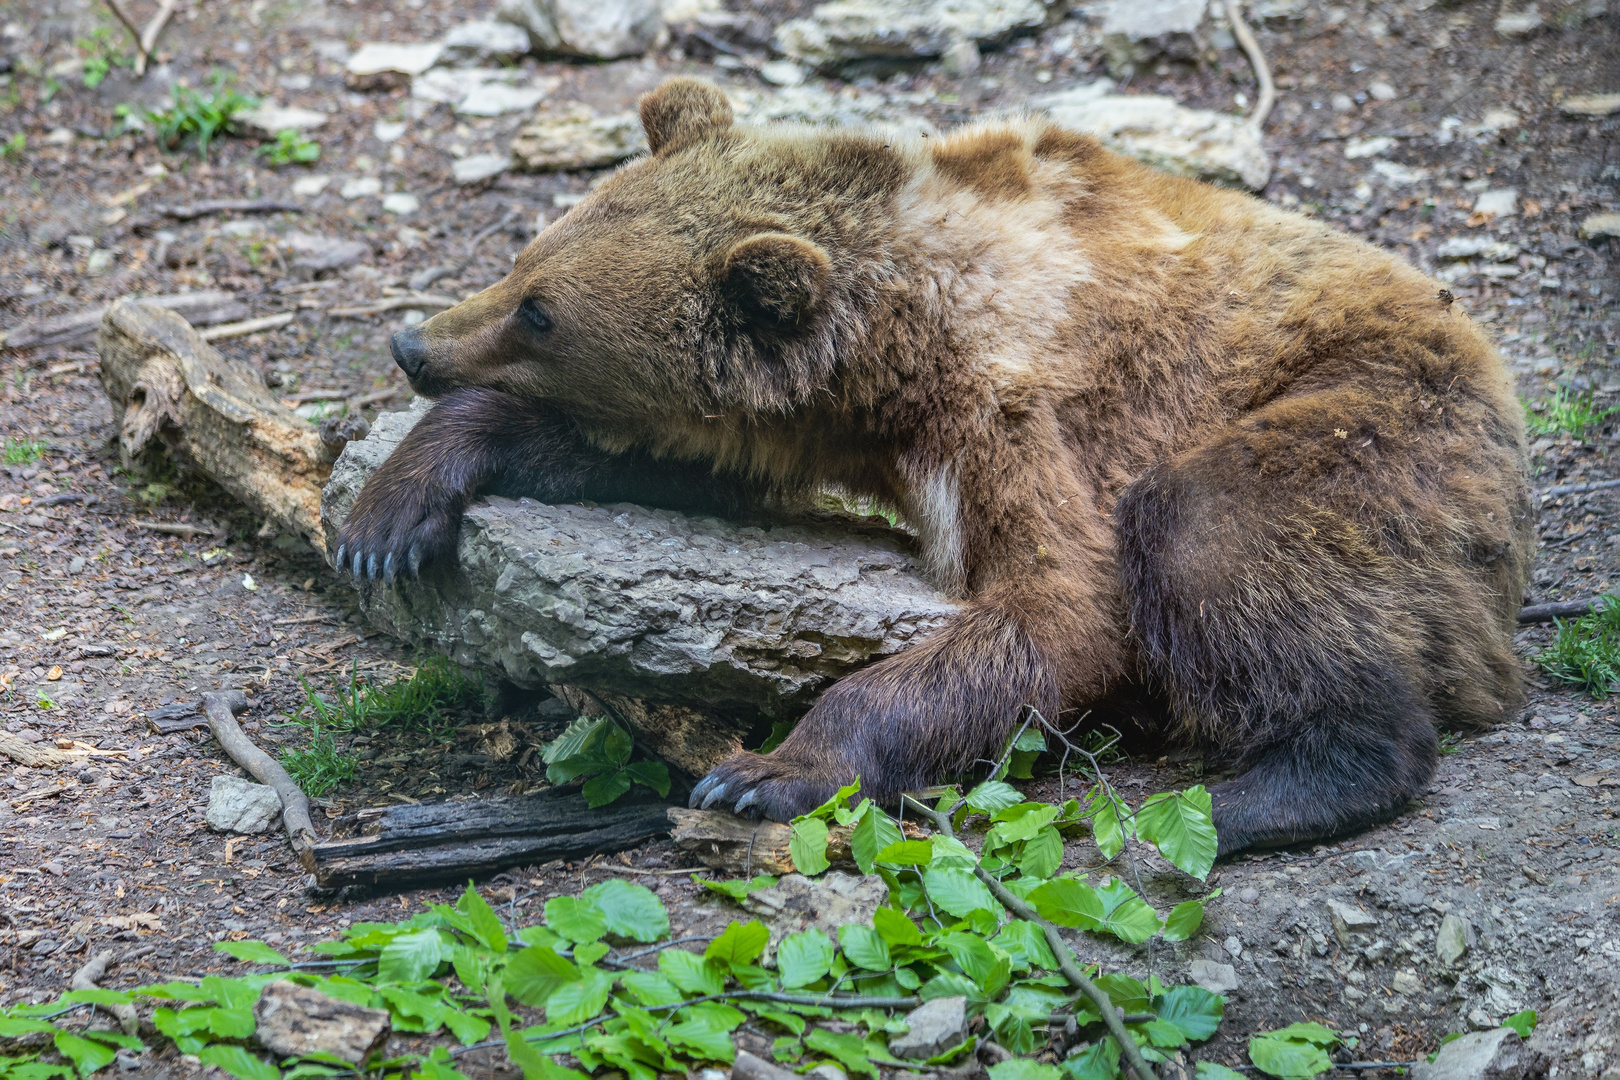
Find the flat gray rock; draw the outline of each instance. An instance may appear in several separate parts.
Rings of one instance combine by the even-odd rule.
[[[952,996],[930,1000],[907,1014],[905,1021],[909,1027],[908,1033],[890,1038],[889,1047],[892,1054],[902,1058],[921,1060],[931,1058],[963,1042],[967,1036],[966,997]]]
[[[802,62],[825,69],[864,59],[879,58],[915,59],[940,56],[957,40],[988,44],[1000,42],[1018,32],[1036,30],[1045,24],[1054,5],[1050,0],[835,0],[817,6],[809,17],[791,20],[779,26],[775,42],[784,53]]]
[[[264,832],[280,819],[282,808],[280,799],[273,788],[230,775],[222,774],[213,777],[206,819],[207,825],[219,831],[252,834]]]
[[[360,583],[359,606],[369,622],[398,638],[493,672],[520,687],[566,684],[736,719],[797,715],[831,682],[930,633],[956,609],[914,570],[909,538],[894,530],[868,527],[853,519],[760,528],[629,505],[547,505],[524,499],[488,498],[474,504],[463,519],[458,564],[393,587]],[[417,400],[409,411],[380,416],[367,438],[348,444],[334,468],[322,502],[323,525],[331,542],[364,482],[431,404]]]

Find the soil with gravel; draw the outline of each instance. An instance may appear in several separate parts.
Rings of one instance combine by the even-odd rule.
[[[0,434],[46,445],[41,459],[6,464],[0,485],[0,728],[36,742],[119,752],[64,771],[0,764],[0,1005],[53,998],[86,959],[108,946],[126,955],[107,986],[236,969],[211,944],[250,937],[288,946],[329,937],[351,922],[402,918],[448,890],[337,898],[312,892],[281,837],[225,837],[203,827],[211,776],[238,772],[203,731],[156,735],[151,721],[184,715],[208,689],[247,690],[246,731],[266,747],[301,745],[308,732],[284,720],[306,700],[302,681],[326,694],[402,678],[416,659],[357,622],[353,594],[307,548],[272,536],[216,490],[190,478],[123,474],[91,345],[0,352]],[[504,149],[524,116],[466,120],[392,88],[358,93],[345,86],[341,58],[360,41],[427,41],[485,10],[443,1],[183,0],[144,81],[117,65],[95,90],[80,85],[81,41],[111,20],[86,0],[0,2],[0,141],[21,132],[27,145],[0,159],[0,326],[91,308],[125,294],[224,288],[258,314],[294,313],[286,328],[219,343],[307,412],[362,396],[373,410],[402,407],[409,393],[386,348],[401,312],[349,320],[328,309],[383,297],[432,264],[466,265],[432,288],[460,296],[497,280],[521,246],[596,174],[505,175],[468,188],[450,182],[455,157]],[[1452,738],[1432,789],[1392,824],[1331,845],[1247,856],[1220,867],[1205,933],[1152,957],[1161,978],[1230,980],[1228,1020],[1200,1056],[1239,1064],[1248,1034],[1309,1018],[1356,1035],[1347,1060],[1412,1062],[1450,1032],[1489,1026],[1524,1007],[1542,1014],[1536,1043],[1562,1076],[1613,1077],[1620,1055],[1620,841],[1613,808],[1620,779],[1620,729],[1614,705],[1551,682],[1530,662],[1553,632],[1537,625],[1519,633],[1531,704],[1512,724]],[[1562,97],[1620,91],[1620,16],[1592,3],[1541,2],[1542,28],[1523,38],[1498,35],[1494,4],[1355,1],[1265,21],[1258,35],[1275,68],[1281,101],[1266,130],[1276,167],[1263,198],[1308,212],[1442,274],[1462,316],[1489,326],[1534,402],[1562,384],[1602,408],[1620,403],[1615,241],[1580,239],[1580,222],[1620,203],[1619,119],[1565,116]],[[528,788],[543,782],[531,746],[556,732],[556,708],[502,698],[430,730],[380,730],[339,740],[362,758],[358,778],[317,802],[327,827],[366,806]],[[331,112],[314,166],[270,168],[249,139],[220,138],[204,160],[162,152],[148,134],[116,134],[115,106],[166,102],[173,79],[203,86],[218,71],[243,92]],[[1104,74],[1097,20],[1079,9],[1036,36],[1012,42],[966,79],[923,65],[863,82],[946,125]],[[552,95],[622,105],[669,73],[755,84],[771,29],[791,5],[734,6],[740,16],[725,30],[679,31],[647,58],[604,64],[522,62],[561,79]],[[1617,489],[1541,496],[1541,555],[1528,603],[1596,596],[1619,582]],[[624,855],[506,872],[485,885],[515,918],[537,920],[544,900],[618,873],[653,885],[687,932],[725,917],[682,873],[685,858],[663,840]],[[1241,53],[1228,49],[1140,71],[1124,88],[1234,112],[1255,87]],[[1620,424],[1604,420],[1580,439],[1552,433],[1534,441],[1537,491],[1619,477],[1613,458]],[[291,231],[362,242],[364,258],[336,275],[298,272],[282,239]],[[1198,760],[1145,755],[1112,769],[1133,797],[1202,779]],[[302,212],[176,220],[159,208],[214,198],[287,200]],[[376,196],[342,197],[343,181],[362,176],[420,198],[414,214],[386,214]],[[1481,237],[1515,246],[1505,263],[1442,259],[1445,241]],[[172,1050],[127,1063],[143,1075],[189,1075]],[[1184,884],[1144,863],[1148,889],[1159,901],[1184,896]],[[1476,214],[1479,195],[1515,188],[1512,215]],[[314,172],[334,178],[319,195],[295,195],[292,184]],[[377,121],[403,122],[404,135],[384,143]],[[151,523],[196,525],[188,536],[151,530]],[[1443,961],[1437,936],[1463,948]],[[495,1060],[461,1066],[495,1076]],[[472,237],[506,220],[474,250]]]

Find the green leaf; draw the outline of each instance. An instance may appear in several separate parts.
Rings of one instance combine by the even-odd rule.
[[[888,815],[875,805],[870,805],[853,831],[851,841],[852,856],[862,874],[871,874],[879,852],[902,842],[904,838],[899,826]]]
[[[626,973],[620,977],[621,985],[644,1007],[672,1005],[683,1000],[684,996],[680,988],[666,975],[660,972],[639,971]]]
[[[790,854],[796,869],[806,876],[814,876],[826,870],[831,865],[825,854],[827,845],[828,827],[826,822],[818,818],[806,817],[793,822],[790,840]]]
[[[667,797],[670,789],[670,779],[667,766],[662,761],[645,760],[629,763],[624,771],[635,781],[653,790],[662,798]]]
[[[274,1065],[249,1053],[240,1046],[215,1044],[203,1048],[198,1055],[204,1064],[217,1067],[240,1080],[280,1080],[281,1070]]]
[[[14,1039],[28,1034],[39,1033],[52,1033],[57,1030],[53,1024],[45,1021],[23,1018],[11,1018],[0,1016],[0,1039]]]
[[[1141,838],[1154,844],[1164,858],[1183,871],[1202,880],[1207,878],[1218,850],[1216,831],[1213,822],[1211,797],[1202,785],[1196,785],[1183,791],[1156,795],[1148,799],[1135,814],[1136,832]]]
[[[834,943],[821,930],[813,929],[784,937],[777,949],[776,962],[783,986],[787,988],[802,987],[822,978],[830,970],[835,954]]]
[[[891,907],[879,907],[873,915],[873,927],[890,947],[922,945],[922,936],[915,923],[904,913]]]
[[[554,992],[567,984],[580,981],[579,969],[569,960],[560,956],[550,946],[536,945],[521,950],[509,962],[505,974],[506,990],[520,1003],[536,1007],[544,1004]],[[497,996],[494,992],[495,981],[491,979],[491,1001]]]
[[[984,997],[993,999],[998,996],[1010,977],[1011,961],[1007,954],[993,947],[982,937],[976,934],[963,932],[949,932],[939,936],[938,940],[967,975],[975,981]]]
[[[251,1006],[226,1007],[222,1006],[206,1010],[208,1014],[208,1029],[210,1033],[219,1037],[243,1039],[252,1035],[256,1025]]]
[[[891,844],[879,851],[876,856],[876,862],[898,865],[926,865],[932,860],[934,853],[933,845],[928,840],[909,840]]]
[[[1095,929],[1104,919],[1103,904],[1095,889],[1075,879],[1064,877],[1051,880],[1032,891],[1027,898],[1041,916],[1060,926],[1082,929]]]
[[[1121,1048],[1113,1036],[1109,1035],[1079,1052],[1071,1055],[1065,1062],[1065,1070],[1073,1080],[1116,1080],[1121,1075],[1119,1065]]]
[[[439,1017],[444,1024],[463,1046],[468,1046],[481,1041],[488,1037],[491,1026],[489,1021],[454,1008],[444,1006]]]
[[[595,809],[610,804],[628,792],[632,785],[632,779],[625,769],[612,772],[603,772],[586,781],[582,788],[582,793],[589,808]]]
[[[664,1036],[671,1043],[681,1047],[697,1058],[730,1063],[736,1054],[730,1035],[731,1030],[745,1018],[742,1013],[732,1010],[738,1020],[728,1024],[728,1019],[710,1011],[700,1012],[693,1008],[691,1017],[664,1028]]]
[[[1333,1061],[1322,1047],[1307,1041],[1278,1038],[1279,1032],[1250,1038],[1248,1046],[1250,1059],[1257,1068],[1266,1074],[1286,1080],[1307,1080],[1333,1068]]]
[[[848,799],[858,793],[860,789],[860,780],[858,776],[853,783],[843,786],[825,802],[807,814],[794,819],[794,825],[807,818],[825,819],[834,815],[835,811],[845,808]]]
[[[503,924],[496,913],[469,882],[467,889],[457,903],[457,909],[467,916],[472,934],[483,944],[496,953],[505,953],[508,943]]]
[[[1094,982],[1109,998],[1112,1004],[1127,1013],[1148,1011],[1150,1003],[1150,994],[1147,986],[1135,979],[1119,973],[1112,973],[1097,977]]]
[[[666,949],[659,953],[658,969],[677,987],[688,994],[705,995],[720,993],[724,986],[724,972],[719,966],[695,954],[677,949]]]
[[[821,1028],[815,1028],[804,1037],[804,1044],[808,1048],[833,1057],[850,1073],[860,1073],[878,1080],[879,1072],[869,1059],[870,1049],[862,1039],[852,1034],[836,1034]]]
[[[987,887],[969,870],[950,867],[933,867],[924,872],[923,877],[928,896],[933,903],[955,917],[962,918],[975,910],[983,910],[999,921],[1004,912]]]
[[[1026,1058],[1017,1058],[993,1064],[987,1071],[991,1080],[1061,1080],[1064,1074],[1060,1067],[1035,1062]]]
[[[1537,1012],[1533,1009],[1527,1009],[1518,1013],[1509,1016],[1502,1022],[1502,1026],[1513,1030],[1523,1039],[1528,1039],[1536,1028],[1538,1021]]]
[[[258,964],[282,966],[288,966],[290,962],[281,954],[259,940],[245,940],[243,941],[226,941],[218,942],[213,945],[215,951],[225,953],[241,961]]]
[[[1224,1014],[1225,998],[1196,986],[1178,986],[1169,989],[1154,1000],[1153,1008],[1160,1021],[1174,1025],[1186,1041],[1197,1042],[1210,1038],[1216,1031]]]
[[[721,881],[711,881],[694,874],[691,879],[695,883],[726,896],[740,903],[753,893],[775,885],[778,881],[775,876],[760,874],[746,881],[739,879]]]
[[[1134,944],[1144,942],[1160,930],[1162,924],[1155,911],[1121,880],[1115,877],[1095,892],[1103,906],[1104,918],[1097,928],[1098,932],[1110,933],[1124,941]]]
[[[58,1031],[53,1038],[56,1049],[73,1063],[81,1077],[87,1077],[112,1062],[117,1054],[110,1046],[66,1032]]]
[[[378,979],[385,982],[413,983],[422,981],[432,976],[445,956],[439,930],[428,928],[396,937],[383,948],[378,959]]]
[[[872,971],[886,971],[893,965],[887,943],[883,935],[875,928],[857,924],[841,926],[838,930],[840,945],[845,956],[858,967]]]
[[[1056,970],[1058,965],[1042,930],[1037,924],[1026,920],[1012,919],[991,940],[991,944],[1009,954],[1014,970],[1024,970],[1031,967],[1049,971]]]
[[[745,923],[732,921],[723,932],[708,945],[704,952],[705,957],[730,967],[749,964],[762,955],[769,938],[769,929],[762,923],[756,920]]]
[[[667,911],[656,895],[646,887],[619,879],[610,879],[584,890],[581,898],[595,903],[605,915],[609,933],[643,943],[650,943],[668,934],[670,927]]]
[[[1049,878],[1061,867],[1063,852],[1063,840],[1057,829],[1048,825],[1027,841],[1016,863],[1021,873],[1032,878]]]
[[[586,1074],[557,1064],[526,1041],[519,1032],[511,1031],[505,1035],[509,1060],[521,1070],[526,1080],[589,1080]]]
[[[1196,1063],[1196,1080],[1250,1080],[1244,1074],[1216,1062],[1200,1061]]]
[[[562,896],[549,899],[543,907],[546,926],[565,939],[576,943],[597,941],[607,933],[608,927],[606,915],[594,902],[575,897]]]
[[[609,973],[593,968],[580,968],[581,979],[577,982],[566,983],[559,987],[547,998],[545,1006],[547,1023],[551,1025],[572,1026],[592,1019],[601,1013],[606,1004],[614,979]]]
[[[987,780],[969,791],[966,797],[967,806],[974,811],[990,814],[1018,804],[1023,800],[1021,794],[1009,784],[999,780]]]
[[[1306,1043],[1324,1048],[1330,1048],[1338,1044],[1340,1039],[1336,1032],[1317,1022],[1298,1022],[1281,1029],[1263,1034],[1267,1037]]]
[[[1163,934],[1165,941],[1182,941],[1190,939],[1200,928],[1204,913],[1204,902],[1200,900],[1191,900],[1177,904],[1171,911],[1165,922]]]
[[[1089,796],[1084,816],[1090,819],[1095,843],[1103,856],[1112,860],[1124,848],[1125,832],[1119,813],[1119,805],[1102,785],[1098,785]]]
[[[1032,778],[1032,768],[1040,753],[1046,751],[1046,741],[1042,732],[1033,728],[1025,728],[1013,741],[1008,758],[1006,775],[1024,780]]]

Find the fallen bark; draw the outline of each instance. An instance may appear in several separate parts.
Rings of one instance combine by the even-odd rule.
[[[330,1054],[351,1064],[359,1065],[382,1046],[391,1030],[390,1015],[387,1010],[369,1008],[333,998],[316,990],[283,980],[266,984],[254,1008],[256,1024],[254,1036],[265,1047],[282,1056],[306,1056],[316,1054]]]
[[[604,808],[590,809],[579,792],[550,789],[536,795],[513,799],[456,801],[388,807],[367,824],[370,834],[321,843],[312,848],[312,870],[320,887],[331,888],[360,885],[387,888],[480,876],[509,867],[625,850],[668,831],[665,803],[630,797]]]
[[[248,739],[236,722],[233,714],[246,709],[246,697],[239,691],[204,693],[203,700],[208,725],[216,741],[235,762],[245,768],[258,780],[274,789],[281,801],[283,818],[289,841],[305,868],[313,870],[311,851],[317,840],[309,812],[308,798],[282,767]]]
[[[1520,610],[1517,620],[1520,624],[1545,623],[1564,618],[1576,618],[1596,611],[1603,598],[1597,597],[1584,600],[1555,602],[1526,606]]]
[[[76,754],[50,746],[30,742],[12,733],[0,731],[0,753],[19,765],[34,768],[52,768],[83,761],[86,755],[82,753]]]
[[[92,340],[111,305],[103,305],[95,308],[60,316],[24,322],[7,332],[1,342],[6,348],[22,350],[51,346],[77,345]],[[248,307],[229,293],[211,290],[144,298],[139,303],[176,312],[195,326],[218,324],[244,318],[249,312]]]
[[[101,381],[113,406],[122,459],[127,467],[153,444],[161,444],[184,464],[208,476],[275,528],[299,534],[322,552],[326,541],[320,523],[319,489],[330,474],[332,455],[321,441],[315,427],[278,402],[248,365],[226,359],[179,316],[125,298],[108,308],[98,339]]]

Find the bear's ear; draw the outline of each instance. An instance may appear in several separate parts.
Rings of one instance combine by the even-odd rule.
[[[729,127],[733,121],[733,112],[726,97],[711,84],[690,78],[676,78],[667,81],[639,101],[639,113],[650,149],[655,154],[671,143],[714,129]]]
[[[748,317],[773,329],[784,330],[808,321],[825,301],[831,282],[831,264],[826,252],[814,243],[785,233],[767,232],[753,235],[733,245],[724,256],[720,276],[725,291]]]

